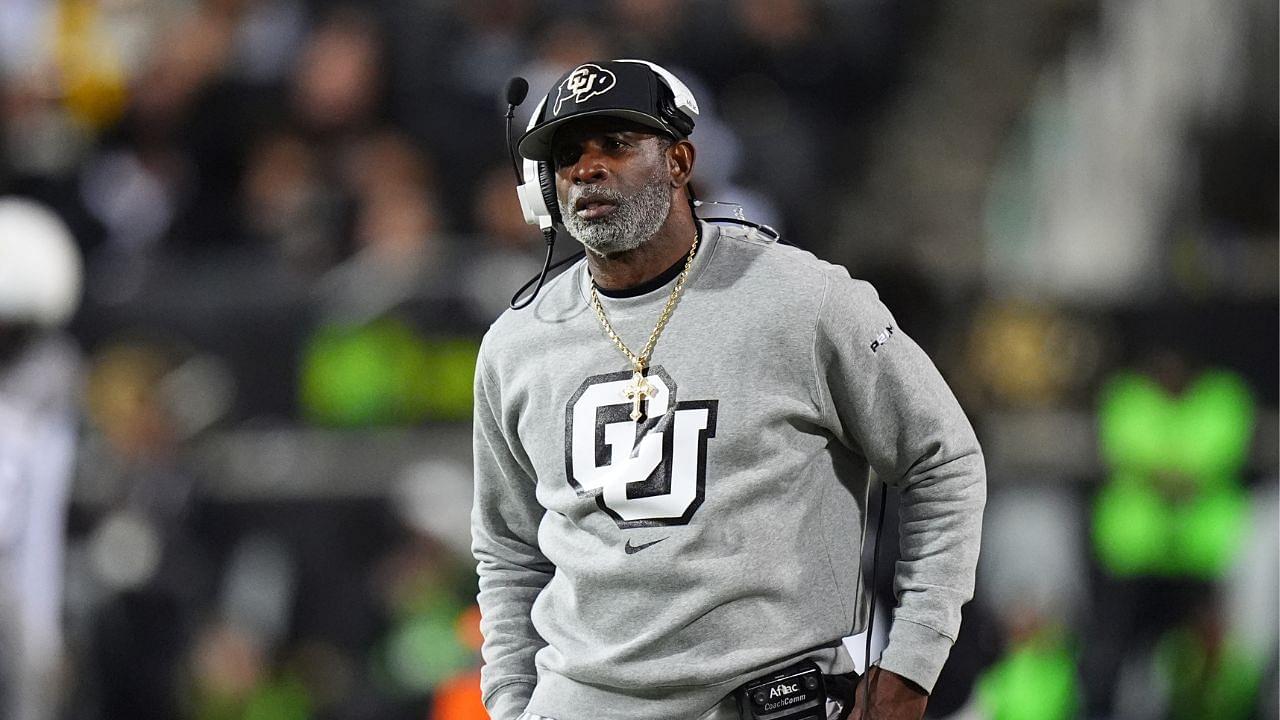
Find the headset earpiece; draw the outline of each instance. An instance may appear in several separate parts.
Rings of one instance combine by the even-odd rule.
[[[552,170],[549,162],[538,162],[538,177],[543,201],[553,224],[563,226],[563,220],[559,208],[558,196],[555,184],[555,174]]]
[[[522,182],[517,188],[517,193],[526,223],[539,226],[544,231],[561,223],[555,191],[554,180],[547,163],[534,161],[526,158],[523,162]],[[545,96],[534,109],[526,129],[533,129],[541,118],[546,102]]]
[[[659,103],[663,121],[667,123],[683,137],[688,137],[694,129],[694,118],[700,113],[697,102],[688,86],[666,69],[650,61],[633,59],[620,59],[616,62],[636,63],[644,65],[657,75],[670,93],[662,93]]]
[[[664,91],[659,101],[659,108],[663,121],[673,128],[680,137],[688,137],[692,132],[694,124],[691,118],[676,107],[672,94]]]

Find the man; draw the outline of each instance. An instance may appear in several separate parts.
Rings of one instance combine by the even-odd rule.
[[[476,375],[474,549],[479,565],[486,705],[496,720],[676,720],[779,717],[919,718],[957,632],[961,605],[971,596],[986,485],[981,453],[969,423],[931,362],[901,330],[869,286],[804,251],[774,243],[760,231],[706,224],[693,217],[690,184],[697,153],[688,138],[696,106],[663,70],[633,60],[581,65],[554,85],[518,148],[526,158],[549,163],[563,226],[587,249],[586,258],[550,282],[529,308],[504,314],[484,337]],[[861,629],[866,618],[859,564],[870,469],[902,490],[901,555],[894,578],[898,602],[886,649],[853,708],[840,678],[854,668],[840,638]],[[775,682],[765,695],[749,688],[811,660],[821,671],[830,701],[809,714],[785,714],[799,683]]]

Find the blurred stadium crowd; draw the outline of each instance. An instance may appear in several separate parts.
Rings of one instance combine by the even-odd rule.
[[[541,262],[539,235],[521,220],[502,136],[502,86],[518,73],[539,93],[560,73],[589,58],[642,57],[661,63],[690,84],[704,109],[695,132],[699,196],[779,228],[789,240],[872,280],[901,323],[932,355],[972,416],[990,460],[990,501],[977,596],[930,708],[931,718],[1277,718],[1277,325],[1277,23],[1275,3],[1262,0],[900,0],[561,0],[6,0],[0,27],[0,719],[463,720],[478,718],[475,589],[468,544],[471,377],[480,334]]]

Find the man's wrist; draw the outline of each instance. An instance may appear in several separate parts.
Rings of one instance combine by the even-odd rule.
[[[916,682],[900,674],[885,668],[881,668],[877,666],[876,669],[883,674],[882,683],[884,678],[891,678],[893,682],[897,683],[910,692],[923,696],[929,695],[929,691],[926,690]]]
[[[895,617],[889,635],[888,643],[878,665],[912,682],[926,693],[931,692],[950,652],[953,640],[927,626]]]

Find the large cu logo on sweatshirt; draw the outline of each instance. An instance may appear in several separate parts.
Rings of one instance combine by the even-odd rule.
[[[594,497],[599,507],[622,528],[687,524],[705,499],[707,441],[715,435],[718,400],[676,402],[677,386],[660,365],[649,370],[647,378],[656,393],[647,402],[645,418],[637,422],[631,419],[632,403],[626,399],[625,389],[633,374],[629,371],[593,376],[581,385],[566,405],[566,465],[568,481],[580,497]]]

